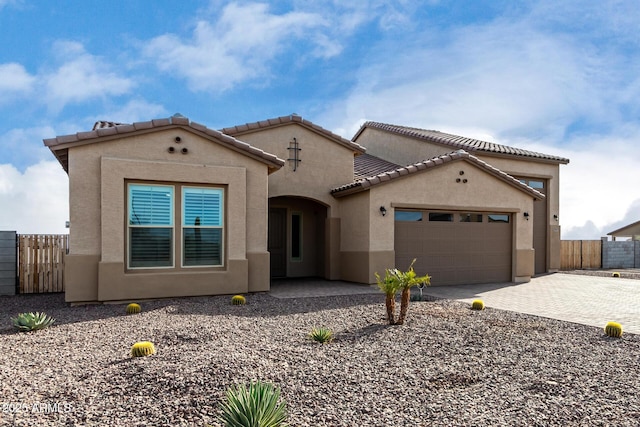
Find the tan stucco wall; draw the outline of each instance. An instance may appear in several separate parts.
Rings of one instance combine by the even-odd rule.
[[[293,158],[292,150],[288,150],[291,141],[296,138],[300,149],[299,156],[301,160],[294,173],[293,162],[289,161],[279,170],[269,176],[269,197],[288,196],[299,196],[316,200],[328,206],[330,217],[339,217],[338,204],[330,194],[331,189],[353,181],[353,162],[354,154],[352,150],[302,126],[294,123],[276,127],[261,129],[254,132],[241,134],[237,138],[283,159]]]
[[[554,215],[560,217],[559,200],[559,185],[560,165],[554,162],[540,161],[529,158],[520,158],[506,157],[502,155],[477,152],[470,152],[475,156],[493,166],[507,173],[517,177],[539,178],[547,180],[548,185],[547,190],[547,267],[550,272],[557,271],[560,266],[560,226]],[[395,134],[378,129],[366,128],[359,136],[356,142],[366,147],[367,153],[378,156],[401,165],[407,165],[454,151],[454,147],[427,142],[423,140]]]
[[[533,251],[533,223],[524,219],[522,212],[533,210],[533,198],[525,193],[489,174],[471,163],[464,161],[455,161],[436,168],[399,178],[387,183],[373,186],[370,190],[341,198],[342,226],[342,251],[352,257],[351,267],[359,272],[350,272],[348,277],[366,278],[368,283],[375,283],[375,272],[382,273],[384,269],[393,267],[394,257],[388,255],[394,252],[394,209],[401,208],[462,210],[480,212],[513,212],[514,241],[513,248],[513,280],[528,280],[533,271],[533,259],[530,255]],[[467,183],[456,183],[456,179],[460,177],[459,171],[464,171]],[[386,206],[387,214],[383,217],[379,211],[379,206]],[[368,244],[363,244],[362,235],[369,235]],[[343,278],[346,269],[343,259]],[[515,277],[521,274],[525,277]]]
[[[368,154],[374,155],[399,165],[404,166],[438,156],[456,150],[449,148],[445,148],[435,144],[429,144],[421,140],[391,133],[378,129],[366,127],[355,142],[365,147]]]
[[[214,294],[245,292],[249,289],[249,269],[251,269],[251,287],[260,290],[269,289],[269,268],[267,246],[267,165],[229,149],[182,128],[175,128],[69,148],[70,211],[70,256],[85,256],[84,261],[100,259],[99,267],[82,263],[70,263],[67,275],[67,301],[86,301],[85,297],[97,295],[99,300],[124,300],[132,298],[153,298],[165,296]],[[126,189],[125,180],[155,181],[191,184],[208,184],[225,186],[225,211],[225,267],[217,269],[197,269],[125,273],[125,217]],[[86,280],[98,270],[97,280]],[[256,260],[256,265],[248,265],[248,258]],[[170,145],[177,150],[173,153],[167,152]],[[178,135],[182,142],[178,144],[173,141]],[[182,148],[187,148],[189,154],[181,154]]]

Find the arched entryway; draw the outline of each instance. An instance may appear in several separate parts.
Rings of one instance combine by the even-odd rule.
[[[269,199],[269,214],[268,249],[270,253],[271,278],[296,277],[325,277],[327,250],[325,231],[327,215],[327,207],[313,200],[299,197],[280,196]]]

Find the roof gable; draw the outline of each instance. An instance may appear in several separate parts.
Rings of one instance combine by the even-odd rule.
[[[294,124],[299,125],[311,131],[323,136],[327,139],[351,150],[355,153],[362,154],[367,150],[362,146],[354,142],[342,137],[295,114],[270,119],[221,129],[220,131],[225,134],[236,137],[249,133],[257,132],[266,129]]]
[[[625,226],[621,228],[608,233],[606,234],[616,237],[631,237],[636,235],[640,235],[640,220],[631,224]]]
[[[331,194],[335,197],[342,197],[351,194],[369,189],[370,187],[386,183],[405,176],[433,169],[446,164],[457,161],[464,161],[468,162],[521,191],[537,199],[544,199],[545,195],[523,183],[510,175],[494,167],[463,150],[453,152],[404,167],[399,167],[393,170],[384,172],[374,176],[370,176],[336,188],[331,190]]]
[[[64,170],[68,173],[68,148],[107,141],[122,137],[132,136],[138,133],[145,133],[174,128],[183,128],[216,143],[266,164],[270,170],[276,170],[284,165],[284,160],[228,135],[216,130],[210,129],[203,125],[192,121],[185,117],[179,116],[175,116],[167,118],[129,124],[123,124],[103,121],[97,122],[92,131],[66,135],[44,140],[44,145],[48,147],[57,158]]]
[[[557,156],[540,153],[508,146],[460,136],[445,133],[434,130],[428,130],[369,121],[364,123],[352,139],[356,141],[366,128],[371,128],[418,139],[451,147],[471,152],[482,152],[512,156],[523,157],[538,160],[551,161],[564,164],[569,163],[569,159]]]

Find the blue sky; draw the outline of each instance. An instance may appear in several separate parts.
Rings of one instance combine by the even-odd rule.
[[[640,218],[640,32],[640,9],[635,1],[425,1],[393,0],[233,2],[221,1],[117,1],[111,2],[0,0],[0,207],[0,229],[14,229],[22,233],[66,232],[68,178],[41,139],[90,129],[96,120],[132,122],[181,114],[215,129],[294,113],[350,139],[365,119],[438,130],[571,158],[571,163],[561,168],[561,222],[564,238],[596,238]]]

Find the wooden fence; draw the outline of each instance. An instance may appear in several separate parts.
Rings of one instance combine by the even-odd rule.
[[[597,269],[602,267],[602,240],[561,240],[561,270]]]
[[[32,293],[64,292],[64,260],[68,246],[68,235],[19,235],[18,242],[18,260],[19,294]]]

